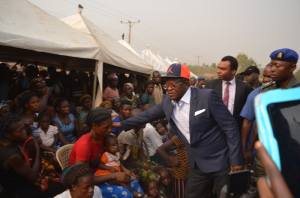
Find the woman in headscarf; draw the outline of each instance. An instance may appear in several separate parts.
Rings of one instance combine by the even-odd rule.
[[[45,80],[41,77],[35,77],[31,79],[29,83],[29,90],[26,91],[18,95],[10,104],[12,110],[17,106],[15,113],[16,114],[20,115],[23,111],[24,109],[18,105],[18,101],[20,97],[21,98],[23,94],[29,91],[35,92],[37,94],[40,105],[38,113],[42,112],[43,111],[47,108],[47,105],[48,99],[52,93],[53,89],[46,86],[46,84]]]
[[[119,97],[119,92],[117,88],[118,82],[118,76],[115,74],[111,74],[108,76],[109,84],[105,89],[103,93],[103,97],[104,101],[112,101],[110,100],[114,97]]]
[[[102,198],[102,195],[100,190],[99,187],[95,186],[94,184],[93,175],[91,170],[87,165],[81,164],[77,164],[68,167],[63,171],[62,176],[62,180],[63,184],[67,189],[66,191],[54,197],[55,198]]]
[[[90,167],[93,172],[95,171],[98,165],[100,159],[102,155],[104,146],[104,137],[110,135],[112,122],[111,116],[110,112],[106,109],[101,107],[97,107],[89,112],[87,116],[85,117],[84,122],[86,125],[82,130],[77,141],[74,145],[70,154],[70,165],[80,164],[84,164]],[[114,195],[119,198],[124,198],[126,197],[131,198],[132,196],[129,190],[120,186],[116,185],[111,185],[107,183],[111,180],[115,180],[126,183],[130,182],[130,176],[123,172],[116,172],[107,175],[99,176],[94,176],[95,185],[98,185],[102,192],[104,197],[111,197]]]
[[[99,106],[100,107],[106,108],[111,114],[112,118],[113,121],[118,115],[112,108],[112,106],[111,102],[107,101],[102,102]]]
[[[125,96],[121,98],[121,102],[124,101],[129,101],[132,105],[132,109],[138,108],[137,107],[138,103],[138,99],[137,96],[133,95],[134,88],[132,84],[130,83],[125,83],[124,86],[124,90]]]

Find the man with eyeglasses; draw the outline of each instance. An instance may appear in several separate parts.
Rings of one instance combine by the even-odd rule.
[[[228,172],[232,172],[242,170],[244,162],[239,131],[236,121],[230,113],[216,92],[212,89],[196,89],[190,88],[189,80],[190,76],[190,72],[187,66],[182,64],[172,64],[167,71],[167,75],[161,78],[166,78],[166,84],[168,95],[166,95],[161,103],[138,115],[121,122],[118,127],[122,127],[126,131],[156,120],[167,117],[172,130],[184,143],[187,150],[189,162],[191,168],[189,174],[185,194],[185,198],[197,198],[205,196],[207,188],[213,180],[215,186],[217,195],[220,197],[221,188],[227,183]]]

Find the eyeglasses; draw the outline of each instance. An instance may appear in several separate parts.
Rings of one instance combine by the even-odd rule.
[[[163,87],[164,89],[168,89],[170,87],[172,89],[176,88],[177,86],[186,82],[187,81],[183,81],[179,83],[174,85],[164,85]]]

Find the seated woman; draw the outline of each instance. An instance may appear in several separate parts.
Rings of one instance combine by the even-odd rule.
[[[79,101],[83,108],[81,110],[78,115],[78,121],[80,129],[84,128],[83,127],[83,120],[85,116],[86,116],[91,109],[92,107],[92,100],[91,96],[87,94],[83,94],[80,98]]]
[[[10,197],[30,198],[49,197],[53,197],[62,192],[64,190],[58,185],[62,185],[60,183],[52,182],[48,182],[48,187],[45,191],[41,192],[38,186],[34,184],[37,180],[41,171],[41,165],[40,152],[39,145],[35,139],[32,139],[31,142],[34,150],[33,155],[32,163],[28,164],[25,159],[25,155],[21,155],[24,151],[19,145],[23,144],[23,142],[27,140],[27,136],[24,124],[18,116],[13,114],[6,114],[0,118],[0,135],[5,141],[4,145],[0,147],[0,182],[3,187],[6,191]]]
[[[130,83],[126,83],[125,82],[124,87],[125,96],[121,98],[121,102],[124,101],[129,101],[132,105],[132,109],[138,108],[137,107],[138,103],[138,99],[137,96],[133,95],[133,91],[134,89],[132,84]]]
[[[70,154],[70,165],[79,164],[84,164],[90,167],[92,171],[95,171],[98,166],[98,163],[102,155],[103,151],[104,143],[103,141],[106,136],[110,135],[112,122],[110,114],[106,108],[97,107],[89,112],[84,121],[87,126],[84,127],[81,132],[78,140],[74,145]],[[102,195],[105,197],[112,197],[112,195],[117,195],[114,197],[123,198],[127,197],[132,198],[131,192],[127,189],[122,187],[123,186],[108,184],[109,180],[116,180],[120,182],[127,183],[130,181],[131,176],[123,172],[115,172],[106,175],[98,176],[94,176],[94,180],[95,184],[102,190]]]
[[[54,108],[53,108],[57,114],[57,115],[53,120],[52,125],[57,127],[58,129],[59,139],[62,144],[62,145],[71,144],[75,143],[77,139],[76,137],[79,131],[79,126],[77,120],[73,115],[69,113],[70,109],[68,101],[64,98],[58,98],[54,103]]]
[[[150,80],[145,82],[145,93],[142,95],[141,100],[142,105],[149,104],[154,104],[155,106],[154,98],[152,94],[154,90],[154,86],[155,82],[152,80]]]
[[[100,107],[106,108],[111,114],[112,118],[113,121],[116,117],[120,116],[113,110],[112,111],[112,106],[111,102],[107,101],[102,102],[99,106]]]
[[[148,181],[151,180],[158,180],[159,176],[155,173],[156,169],[156,163],[146,159],[143,148],[142,144],[143,140],[143,130],[141,129],[145,128],[145,125],[144,125],[137,128],[130,130],[126,132],[124,131],[119,135],[118,139],[121,155],[122,153],[123,156],[128,148],[127,146],[131,147],[131,151],[130,154],[126,160],[126,163],[134,163],[139,169],[139,175],[141,179],[142,185],[145,186]],[[131,117],[136,115],[142,112],[143,111],[139,109],[135,109],[131,111],[130,115]]]
[[[19,98],[21,98],[24,93],[31,91],[36,93],[40,104],[38,113],[42,112],[43,111],[47,108],[48,99],[52,93],[53,89],[46,86],[46,82],[45,82],[44,78],[40,77],[35,77],[31,79],[29,83],[29,90],[27,91],[25,91],[17,96],[14,100],[10,102],[10,105],[12,110],[17,106],[15,113],[19,115],[24,111],[23,107],[18,106]]]
[[[115,122],[120,122],[129,118],[130,116],[130,112],[132,108],[132,106],[130,102],[128,101],[122,101],[120,107],[120,112],[119,116],[118,116],[112,121]],[[119,129],[113,128],[111,129],[113,134],[117,137],[118,137],[118,136],[122,131],[122,129]]]
[[[95,186],[94,184],[93,175],[91,169],[87,166],[83,164],[78,164],[67,167],[63,172],[62,175],[62,180],[63,184],[67,190],[60,194],[54,197],[55,198],[76,198],[80,197],[87,198],[85,197],[94,198],[102,198],[102,195],[100,190],[99,187]]]

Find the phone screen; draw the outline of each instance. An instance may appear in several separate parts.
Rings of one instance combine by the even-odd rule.
[[[296,101],[278,103],[271,104],[267,107],[273,129],[274,135],[278,143],[280,157],[281,167],[281,172],[286,182],[294,197],[300,197],[300,100]]]

